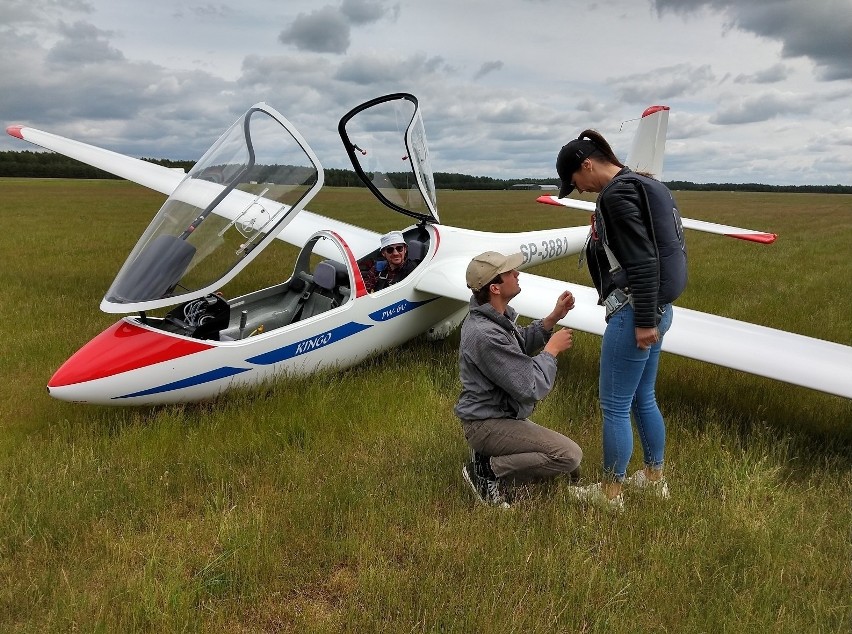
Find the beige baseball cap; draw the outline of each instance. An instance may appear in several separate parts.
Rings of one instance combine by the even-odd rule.
[[[524,256],[520,253],[507,256],[497,252],[488,251],[474,257],[468,266],[466,273],[466,281],[468,288],[477,292],[499,274],[514,270],[524,262]]]

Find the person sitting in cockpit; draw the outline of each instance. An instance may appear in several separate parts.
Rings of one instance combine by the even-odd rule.
[[[408,249],[401,231],[391,231],[381,237],[380,242],[381,247],[380,251],[381,257],[373,262],[371,266],[363,274],[366,290],[370,292],[381,290],[400,281],[409,275],[419,264],[419,260],[409,260],[408,255]]]

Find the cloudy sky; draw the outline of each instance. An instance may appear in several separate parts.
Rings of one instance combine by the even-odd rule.
[[[434,170],[506,178],[555,178],[554,158],[560,146],[589,126],[602,131],[622,158],[629,147],[638,117],[648,104],[671,106],[664,179],[700,182],[758,182],[772,184],[852,184],[852,0],[591,0],[243,0],[239,2],[152,0],[4,0],[0,33],[0,123],[25,124],[136,156],[195,160],[244,111],[258,100],[270,103],[299,128],[326,167],[348,167],[336,129],[338,119],[353,106],[381,94],[406,90],[421,100]],[[0,150],[33,148],[3,134]]]

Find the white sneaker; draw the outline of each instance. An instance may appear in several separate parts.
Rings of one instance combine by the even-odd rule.
[[[612,510],[622,511],[624,507],[623,497],[621,493],[612,498],[607,498],[601,483],[595,483],[590,485],[570,487],[567,493],[576,500],[579,501],[603,506]]]
[[[624,484],[633,488],[640,489],[661,499],[670,499],[669,487],[665,478],[658,480],[652,480],[648,479],[643,469],[640,469],[631,476],[624,480]]]

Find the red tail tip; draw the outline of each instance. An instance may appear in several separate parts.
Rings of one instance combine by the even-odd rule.
[[[8,126],[6,129],[7,134],[19,138],[23,140],[24,138],[21,131],[24,126],[18,125],[14,125],[12,126]]]
[[[643,118],[650,115],[660,111],[665,111],[670,110],[670,107],[662,105],[649,106],[643,113],[642,116]]]

